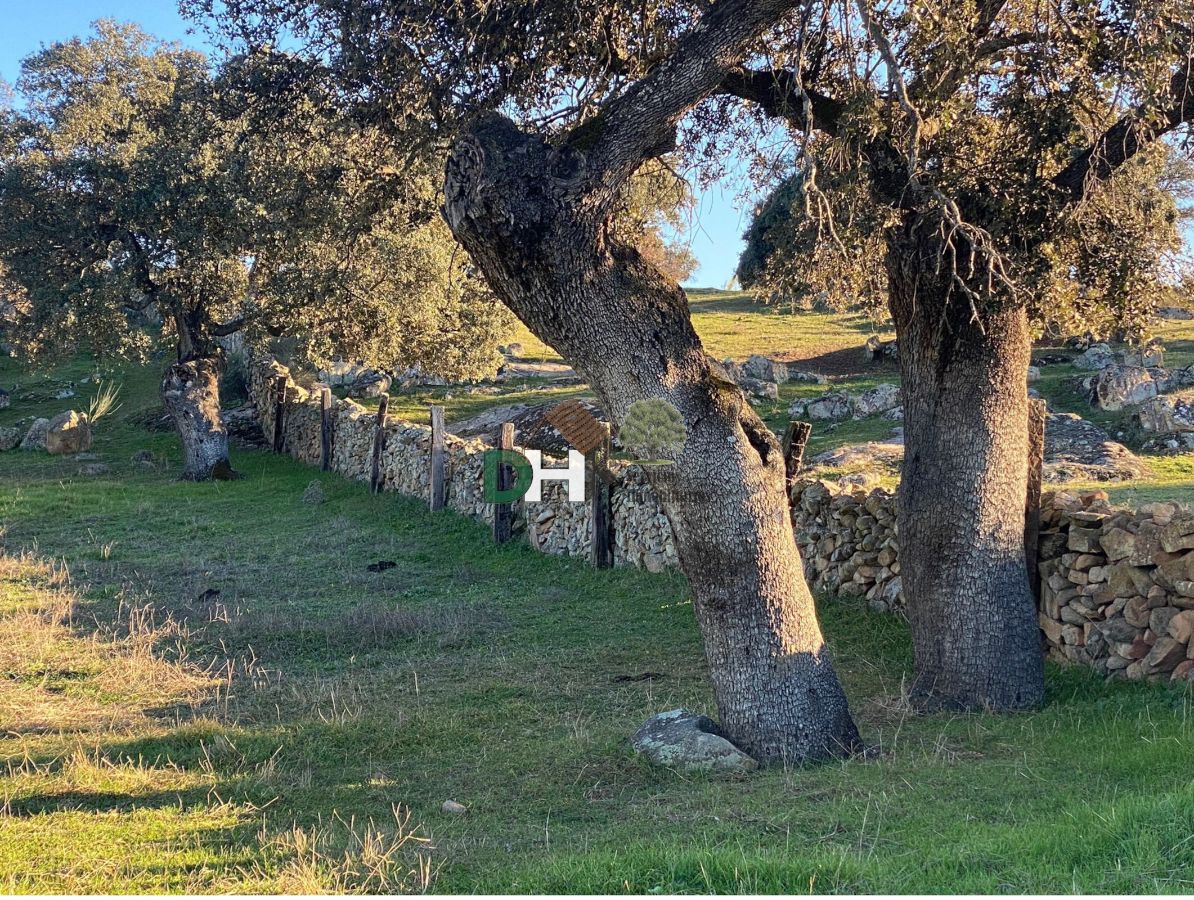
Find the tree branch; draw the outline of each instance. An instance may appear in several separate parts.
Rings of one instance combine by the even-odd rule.
[[[587,187],[610,194],[646,160],[674,148],[676,125],[685,113],[715,90],[733,66],[739,65],[754,40],[800,4],[799,0],[719,0],[707,12],[669,58],[608,105],[602,113],[571,131],[566,146],[585,155]]]
[[[754,70],[743,68],[735,68],[729,72],[718,87],[719,92],[756,103],[770,116],[783,119],[800,130],[806,130],[810,125],[805,119],[799,81],[794,72],[786,70]],[[805,87],[805,92],[811,101],[813,113],[812,128],[833,136],[837,134],[845,106],[835,99]]]
[[[1186,122],[1194,121],[1194,53],[1190,53],[1172,77],[1168,93],[1170,105],[1160,111],[1139,107],[1116,122],[1053,179],[1053,183],[1064,191],[1071,202],[1081,201],[1094,186],[1107,179],[1121,166],[1154,141]]]

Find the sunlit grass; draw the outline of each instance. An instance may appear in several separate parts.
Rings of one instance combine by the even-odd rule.
[[[0,509],[4,551],[0,600],[0,890],[47,892],[405,890],[468,891],[888,891],[1189,891],[1194,862],[1190,690],[1137,683],[1104,684],[1089,670],[1049,668],[1047,708],[1027,715],[910,717],[902,698],[912,652],[903,621],[824,597],[819,604],[825,632],[866,740],[882,749],[877,758],[733,779],[702,778],[652,769],[630,753],[627,737],[651,713],[679,706],[714,712],[702,648],[684,580],[678,574],[591,570],[583,561],[545,557],[518,543],[495,548],[485,527],[266,453],[235,453],[243,481],[206,485],[180,482],[177,439],[141,430],[137,416],[157,402],[157,372],[134,368],[120,373],[123,407],[97,426],[94,452],[112,468],[108,476],[80,476],[72,459],[29,453],[0,454]],[[876,420],[815,431],[815,448],[887,432],[895,423]],[[17,401],[0,422],[61,410],[65,402]],[[792,384],[767,416],[774,422],[792,396],[818,387]],[[315,477],[324,483],[324,503],[303,504],[302,493]],[[0,383],[34,382],[3,361]],[[155,453],[156,467],[135,466],[130,456],[143,448]],[[1159,475],[1179,487],[1186,474],[1177,461]],[[445,799],[467,805],[465,814],[443,812]],[[381,558],[397,564],[381,574],[366,569]]]

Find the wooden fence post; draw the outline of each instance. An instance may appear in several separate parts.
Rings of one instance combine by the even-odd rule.
[[[445,508],[445,463],[444,440],[444,406],[432,405],[430,409],[431,438],[430,455],[430,509],[434,512]]]
[[[613,566],[612,515],[612,486],[603,473],[608,470],[611,452],[611,442],[608,425],[604,427],[606,432],[603,443],[593,452],[590,501],[591,505],[591,562],[597,568],[609,568]]]
[[[513,532],[513,512],[511,503],[494,503],[493,540],[500,544],[510,540]],[[509,490],[512,486],[514,473],[511,467],[503,462],[497,466],[497,488],[498,492]],[[501,425],[498,443],[498,450],[512,450],[514,446],[514,425],[510,421]]]
[[[287,375],[276,375],[274,382],[275,413],[273,440],[273,451],[280,454],[283,450],[284,440],[284,423],[287,379]]]
[[[1039,607],[1041,596],[1041,588],[1039,572],[1039,543],[1046,412],[1046,405],[1044,400],[1029,399],[1028,439],[1028,479],[1026,499],[1024,540],[1027,572],[1031,589]]]
[[[788,487],[790,488],[793,482],[799,475],[803,466],[803,456],[807,442],[810,436],[812,427],[810,423],[795,420],[791,420],[787,428],[782,442]]]
[[[376,426],[372,451],[372,467],[370,487],[372,493],[377,493],[381,490],[382,478],[382,457],[385,447],[385,430],[389,399],[387,394],[381,394],[376,419]]]
[[[321,471],[331,471],[332,439],[332,427],[331,414],[332,396],[330,387],[324,385],[321,389]]]

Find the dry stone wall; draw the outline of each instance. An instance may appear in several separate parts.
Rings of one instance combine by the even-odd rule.
[[[1043,647],[1050,659],[1087,665],[1112,678],[1194,680],[1194,513],[1170,503],[1144,505],[1136,511],[1111,508],[1105,492],[1072,493],[1060,491],[1043,496],[1039,553]],[[793,527],[813,589],[864,600],[875,610],[899,612],[903,609],[896,500],[891,492],[878,488],[868,490],[819,480],[802,480],[792,490]],[[611,500],[615,563],[659,571],[678,564],[671,527],[640,466],[620,467]],[[563,483],[546,482],[541,502],[513,504],[518,529],[532,546],[545,553],[583,557],[591,553],[590,505],[568,502]],[[320,464],[320,396],[293,382],[286,368],[268,360],[252,367],[251,388],[265,436],[273,436],[273,383],[278,375],[286,376],[285,450],[301,462]],[[382,461],[383,489],[429,501],[430,426],[391,420]],[[482,495],[484,442],[445,435],[447,507],[481,521],[492,522],[493,511]],[[334,430],[332,469],[347,478],[369,480],[376,415],[351,400],[337,400],[332,407]]]
[[[639,566],[656,571],[678,564],[670,525],[639,466],[620,466],[612,500],[612,525],[615,536],[614,564]],[[283,419],[284,450],[296,459],[317,466],[321,461],[321,422],[320,395],[295,383],[286,367],[270,359],[253,364],[249,386],[265,436],[273,438],[277,377],[286,377],[286,401]],[[550,481],[543,483],[542,501],[513,503],[516,527],[535,548],[549,554],[587,557],[591,551],[591,510],[589,504],[569,502],[564,484]],[[381,468],[382,488],[430,502],[430,426],[394,420],[388,420]],[[491,524],[494,510],[483,498],[484,441],[445,435],[445,499],[449,509]],[[368,482],[371,476],[371,458],[376,426],[376,414],[350,399],[334,400],[331,470],[349,478]]]

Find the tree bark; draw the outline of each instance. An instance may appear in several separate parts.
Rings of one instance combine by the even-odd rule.
[[[819,627],[790,524],[782,449],[737,388],[705,353],[691,324],[685,295],[632,249],[611,240],[605,213],[575,186],[585,181],[587,161],[582,150],[553,148],[538,136],[524,134],[504,117],[492,115],[479,120],[454,148],[447,166],[445,218],[499,297],[542,339],[559,351],[588,381],[615,422],[621,422],[632,402],[662,397],[680,411],[688,434],[676,464],[647,469],[672,525],[681,566],[691,586],[722,726],[727,737],[762,763],[801,762],[852,753],[861,744]]]
[[[183,360],[170,367],[163,376],[161,390],[163,404],[173,420],[180,436],[184,457],[183,479],[198,481],[213,479],[227,480],[238,477],[230,464],[227,433],[220,418],[219,381],[222,365],[219,354]]]
[[[916,707],[1013,710],[1038,706],[1043,698],[1042,656],[1034,602],[1026,572],[1024,537],[1028,458],[1026,372],[1032,344],[1022,304],[988,305],[979,326],[968,300],[951,282],[948,261],[940,261],[938,244],[917,216],[908,217],[915,224],[891,230],[888,237],[889,302],[897,330],[903,387],[905,457],[898,497],[901,573],[915,651],[915,676],[910,695]]]

